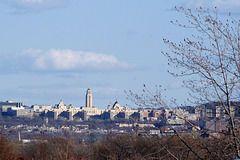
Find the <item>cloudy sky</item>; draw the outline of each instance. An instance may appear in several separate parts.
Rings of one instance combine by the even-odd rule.
[[[162,56],[161,51],[169,51],[168,47],[163,44],[162,38],[167,38],[176,41],[181,41],[188,32],[171,24],[171,20],[181,20],[185,17],[173,10],[174,6],[184,6],[188,8],[195,8],[200,6],[207,7],[212,7],[217,6],[223,14],[230,11],[236,15],[240,10],[240,0],[179,0],[175,1],[157,0],[45,0],[1,0],[0,3],[0,76],[1,80],[0,87],[0,101],[5,101],[9,100],[20,101],[27,105],[40,104],[45,104],[52,105],[56,104],[62,99],[65,104],[72,104],[77,107],[85,105],[85,94],[88,87],[93,91],[93,105],[105,109],[108,104],[113,104],[117,98],[120,105],[131,104],[126,98],[124,90],[132,90],[137,93],[141,91],[142,85],[145,84],[151,89],[156,85],[161,85],[167,89],[167,96],[176,98],[181,104],[187,97],[187,90],[181,88],[181,79],[175,78],[167,73],[168,67],[166,58]]]

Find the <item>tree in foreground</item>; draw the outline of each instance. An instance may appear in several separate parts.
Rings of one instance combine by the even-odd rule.
[[[206,102],[218,102],[221,109],[225,114],[225,118],[229,123],[228,127],[230,132],[226,134],[227,138],[226,148],[230,148],[234,149],[234,155],[228,155],[228,158],[240,158],[239,123],[233,113],[240,109],[232,105],[232,101],[240,101],[240,20],[234,20],[229,13],[229,19],[224,21],[219,18],[217,7],[214,11],[206,10],[201,8],[194,11],[181,7],[176,9],[177,11],[184,14],[188,20],[188,24],[182,24],[177,21],[171,23],[187,29],[190,31],[194,31],[194,35],[189,38],[184,38],[182,42],[176,43],[167,39],[163,39],[164,43],[170,46],[171,52],[162,52],[168,59],[168,64],[178,69],[178,73],[169,71],[169,73],[176,77],[182,76],[186,76],[189,78],[183,82],[184,86],[191,90],[190,95],[196,100],[195,103],[200,104]],[[163,97],[161,88],[154,92],[150,92],[144,85],[144,94],[142,95],[135,94],[130,91],[130,99],[139,105],[151,106],[169,108],[169,104],[165,102],[165,97]],[[192,150],[192,147],[186,143],[187,147],[200,158],[202,157],[196,151]],[[219,139],[219,141],[223,141],[223,139]],[[226,152],[226,149],[221,151]],[[176,115],[180,117],[182,115]],[[215,154],[212,151],[211,154]]]
[[[191,90],[194,95],[200,102],[213,101],[218,101],[225,113],[226,117],[229,121],[231,144],[235,149],[235,156],[240,158],[238,130],[232,109],[231,102],[233,101],[240,100],[240,33],[240,21],[235,20],[230,17],[231,19],[224,22],[219,19],[217,9],[212,13],[208,10],[198,9],[196,15],[189,9],[180,8],[176,10],[184,13],[188,19],[189,25],[182,25],[177,21],[174,23],[180,26],[191,29],[193,28],[197,30],[199,34],[198,35],[194,35],[190,38],[186,38],[178,44],[172,42],[164,38],[164,42],[169,45],[172,50],[172,53],[162,53],[167,56],[170,64],[177,68],[181,69],[181,74],[171,73],[175,76],[189,76],[190,80],[184,81],[184,85]]]

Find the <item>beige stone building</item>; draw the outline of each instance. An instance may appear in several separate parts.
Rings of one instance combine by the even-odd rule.
[[[81,109],[86,112],[88,116],[99,115],[101,114],[106,110],[102,109],[98,109],[97,107],[93,107],[92,104],[92,93],[90,89],[88,89],[86,93],[86,107],[82,107]]]

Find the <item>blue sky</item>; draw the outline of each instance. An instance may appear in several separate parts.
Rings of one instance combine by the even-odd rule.
[[[200,6],[207,7],[217,6],[223,14],[229,11],[236,14],[240,11],[240,1],[236,0],[180,0],[176,1],[156,0],[0,0],[0,18],[1,22],[0,29],[0,76],[1,80],[0,87],[0,101],[12,100],[16,101],[20,101],[27,105],[40,104],[52,105],[57,104],[61,98],[66,105],[72,104],[77,107],[85,105],[85,94],[88,87],[93,91],[93,105],[102,108],[106,108],[108,104],[113,104],[117,98],[120,105],[131,104],[126,98],[124,90],[132,90],[137,93],[141,91],[143,83],[151,89],[156,85],[161,85],[167,89],[167,96],[176,98],[180,104],[188,98],[187,91],[181,87],[181,79],[175,78],[167,73],[168,68],[167,60],[161,53],[161,51],[169,51],[168,47],[163,43],[162,38],[167,38],[177,42],[181,40],[186,36],[190,35],[189,31],[176,27],[169,22],[172,20],[185,20],[184,16],[173,10],[174,6],[184,6],[188,8],[195,8]]]

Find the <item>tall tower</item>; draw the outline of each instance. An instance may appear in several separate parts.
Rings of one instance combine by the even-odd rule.
[[[91,108],[92,106],[92,94],[90,89],[88,89],[86,95],[86,107]]]

